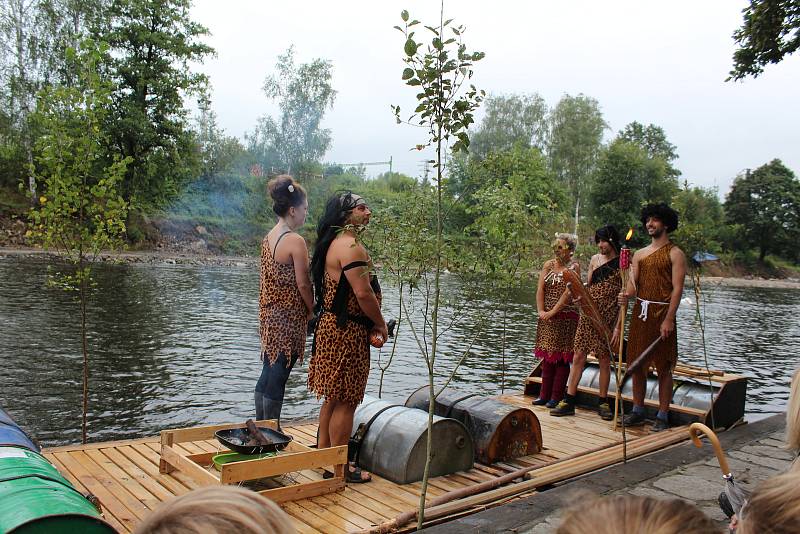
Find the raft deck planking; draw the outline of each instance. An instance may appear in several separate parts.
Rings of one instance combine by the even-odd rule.
[[[50,448],[42,452],[79,490],[93,493],[101,502],[105,517],[119,532],[129,532],[163,502],[200,486],[195,480],[177,470],[167,474],[159,473],[161,443],[159,437]],[[578,408],[574,417],[551,417],[546,408],[530,406],[531,398],[520,394],[498,396],[499,401],[533,410],[540,420],[544,447],[539,453],[490,465],[477,464],[469,471],[434,478],[429,481],[428,501],[450,491],[470,486],[525,467],[542,467],[535,472],[550,480],[565,480],[603,466],[601,461],[615,463],[612,453],[621,443],[621,432],[611,430],[611,423],[600,419],[594,411]],[[301,533],[331,532],[335,533],[360,531],[389,520],[418,506],[421,483],[398,485],[374,475],[371,483],[348,485],[344,491],[280,504]],[[487,497],[475,496],[438,506],[428,517],[437,522],[466,513],[457,503],[474,503],[474,509],[481,509],[535,492],[535,485],[518,496],[507,486],[501,486],[489,496],[494,502],[483,502]],[[659,439],[659,434],[649,434],[649,427],[627,428],[628,450],[650,445],[662,447],[688,438],[688,432],[676,433],[668,443]],[[210,453],[222,450],[222,446],[211,439],[176,444],[175,449],[183,455]],[[317,424],[308,423],[285,427],[287,432],[305,446],[315,443]],[[293,476],[298,482],[322,481],[321,470],[303,470]],[[416,524],[410,523],[405,530],[413,528]]]

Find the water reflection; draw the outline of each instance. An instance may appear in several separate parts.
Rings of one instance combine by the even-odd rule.
[[[254,268],[118,265],[98,268],[97,287],[89,308],[90,378],[90,439],[95,441],[153,434],[163,428],[243,419],[252,415],[252,389],[259,373],[257,310],[258,271]],[[81,366],[78,307],[70,294],[46,287],[47,263],[10,256],[0,259],[0,354],[0,403],[36,437],[49,446],[80,440]],[[709,366],[750,376],[747,411],[752,417],[783,410],[791,373],[800,363],[800,290],[715,287],[703,288]],[[533,284],[515,289],[505,303],[490,289],[479,295],[467,295],[452,278],[444,277],[444,294],[463,305],[454,318],[453,310],[443,310],[442,324],[453,324],[440,338],[437,382],[443,382],[470,342],[473,348],[454,378],[455,388],[488,394],[520,390],[531,366],[535,332]],[[401,401],[427,380],[419,348],[404,322],[395,347],[394,361],[384,377],[383,397]],[[320,404],[306,388],[307,361],[292,373],[287,388],[284,418],[297,419],[315,416]],[[703,365],[701,333],[691,305],[683,304],[679,311],[679,342],[682,361]],[[379,376],[377,361],[387,361],[393,345],[387,344],[382,350],[373,349],[373,365],[367,392],[377,395]],[[384,310],[388,317],[400,317],[397,291],[385,287]],[[414,316],[419,333],[423,320]],[[501,354],[505,334],[505,362]]]

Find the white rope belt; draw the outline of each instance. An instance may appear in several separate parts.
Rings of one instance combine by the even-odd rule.
[[[663,305],[667,305],[670,303],[668,302],[650,301],[637,297],[637,300],[641,302],[641,308],[640,313],[638,317],[640,319],[644,322],[647,320],[648,314],[649,305],[652,304]]]

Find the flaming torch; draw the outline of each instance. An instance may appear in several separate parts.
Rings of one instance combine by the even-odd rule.
[[[621,373],[623,349],[624,349],[624,335],[627,310],[627,305],[620,307],[618,323],[619,323],[619,333],[618,362],[616,370],[616,380],[617,388],[615,398],[614,421],[613,429],[616,430],[619,412],[621,405],[621,382],[622,378]],[[627,244],[633,234],[633,227],[630,227],[625,237],[625,242],[620,250],[619,259],[620,272],[622,283],[622,291],[626,292],[629,276],[629,271],[631,264],[631,251]]]

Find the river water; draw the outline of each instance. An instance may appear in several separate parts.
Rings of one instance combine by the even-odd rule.
[[[124,264],[99,266],[95,274],[96,285],[89,308],[90,390],[89,441],[97,441],[153,435],[163,428],[237,421],[253,416],[253,387],[260,371],[257,313],[258,271],[255,267],[226,267]],[[78,308],[73,295],[47,285],[48,264],[44,258],[0,256],[0,405],[45,446],[80,441],[82,361]],[[709,367],[749,376],[747,410],[750,420],[784,410],[792,371],[800,365],[800,290],[726,287],[704,287],[703,309]],[[458,310],[444,309],[441,322],[448,327],[440,339],[437,382],[441,383],[469,344],[473,346],[452,382],[457,389],[488,394],[520,390],[533,363],[532,348],[535,332],[534,284],[528,281],[506,300],[488,293],[468,295],[452,278],[444,278],[445,295],[460,306]],[[424,361],[409,328],[402,324],[393,360],[384,377],[382,397],[401,401],[428,379]],[[703,365],[703,346],[691,290],[687,292],[678,317],[680,361]],[[306,388],[307,361],[291,372],[283,412],[284,421],[316,416],[320,403]],[[385,363],[393,347],[389,343],[381,350],[374,349],[367,394],[378,395],[379,380],[378,361]],[[384,286],[384,311],[388,317],[398,317],[398,291]],[[506,357],[502,359],[503,313],[506,318]],[[423,321],[417,316],[414,320],[419,330]]]

